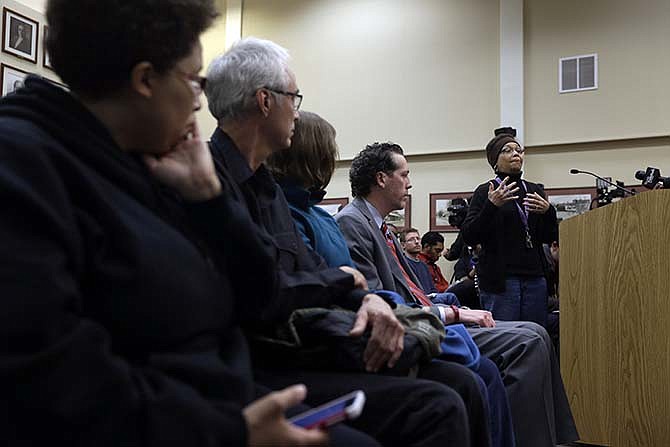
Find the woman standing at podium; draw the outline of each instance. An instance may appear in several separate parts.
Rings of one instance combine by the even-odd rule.
[[[555,210],[546,199],[542,186],[522,179],[525,149],[516,138],[516,130],[510,127],[496,129],[494,138],[490,140],[486,148],[487,159],[495,174],[494,178],[478,186],[473,196],[468,214],[463,225],[462,232],[465,241],[469,246],[482,245],[478,268],[482,307],[492,312],[494,319],[532,321],[545,326],[547,317],[547,287],[545,277],[546,268],[541,244],[558,240],[558,228]]]

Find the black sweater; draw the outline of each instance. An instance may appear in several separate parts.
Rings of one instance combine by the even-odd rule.
[[[465,242],[470,245],[482,244],[482,251],[479,257],[478,270],[481,290],[498,294],[505,290],[505,278],[512,275],[529,276],[543,276],[545,268],[542,243],[549,243],[558,239],[558,228],[555,209],[552,205],[545,214],[529,213],[528,222],[533,248],[526,247],[524,226],[516,205],[511,201],[497,208],[488,198],[489,184],[498,185],[492,180],[478,186],[472,198],[469,210],[461,231]],[[510,183],[516,180],[519,187],[518,202],[523,209],[522,201],[526,194],[536,192],[546,198],[542,187],[534,183],[520,180],[520,176],[510,177]]]
[[[235,324],[235,306],[228,279],[219,273],[201,247],[196,229],[187,227],[183,208],[153,183],[140,160],[119,149],[106,128],[73,97],[39,78],[27,78],[26,88],[0,101],[0,246],[0,445],[141,446],[187,445],[191,446],[246,445],[246,426],[240,410],[254,397],[246,344]],[[217,223],[222,234],[237,236],[226,239],[261,266],[273,261],[252,238],[247,217],[237,212],[240,207],[223,197],[195,206],[192,212]],[[271,278],[255,283],[260,297],[273,295]],[[214,238],[209,243],[221,243],[223,238]]]

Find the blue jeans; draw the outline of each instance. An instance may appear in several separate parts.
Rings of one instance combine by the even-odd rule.
[[[491,293],[482,290],[480,296],[482,307],[492,313],[494,319],[508,321],[531,321],[546,327],[548,310],[548,299],[546,281],[544,277],[527,277],[511,276],[506,278],[504,293]]]

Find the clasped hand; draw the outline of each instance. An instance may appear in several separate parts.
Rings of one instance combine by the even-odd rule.
[[[394,366],[402,353],[404,346],[404,328],[398,320],[390,306],[378,295],[368,294],[363,298],[363,302],[357,313],[357,318],[349,335],[355,337],[362,336],[369,322],[372,329],[370,338],[363,354],[363,359],[367,372],[377,372],[385,365],[390,368]]]
[[[524,199],[524,205],[528,212],[540,214],[544,214],[548,210],[550,206],[549,202],[540,195],[535,192],[527,195]]]

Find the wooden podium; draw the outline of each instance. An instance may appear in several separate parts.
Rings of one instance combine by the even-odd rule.
[[[562,222],[560,228],[560,315],[561,371],[582,442],[608,446],[655,447],[670,446],[670,191],[657,190],[642,193]]]

